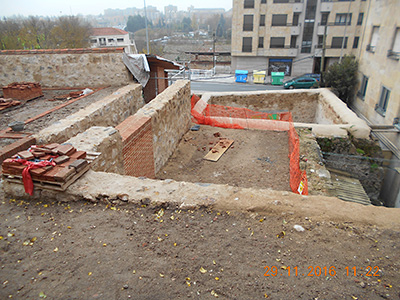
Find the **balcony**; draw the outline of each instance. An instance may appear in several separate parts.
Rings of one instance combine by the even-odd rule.
[[[301,27],[301,23],[297,24],[299,25],[292,25],[291,28],[291,35],[300,35]]]
[[[370,44],[369,43],[366,47],[366,51],[373,53],[375,53],[376,46],[374,46]]]
[[[391,59],[396,60],[398,61],[400,58],[400,52],[395,52],[392,50],[388,50],[388,52],[387,57]]]

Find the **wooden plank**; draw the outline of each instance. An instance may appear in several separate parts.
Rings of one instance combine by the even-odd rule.
[[[210,151],[210,152],[205,155],[204,158],[206,160],[217,162],[219,159],[228,149],[234,142],[234,140],[225,139],[221,139]]]

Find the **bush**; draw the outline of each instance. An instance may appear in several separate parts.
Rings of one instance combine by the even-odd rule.
[[[333,63],[324,74],[325,85],[332,88],[334,93],[343,101],[347,104],[352,100],[355,94],[355,90],[357,85],[357,79],[358,63],[354,56],[344,56],[341,62]]]

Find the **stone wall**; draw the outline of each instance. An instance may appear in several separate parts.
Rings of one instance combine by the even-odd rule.
[[[239,93],[222,93],[204,94],[202,98],[212,104],[236,107],[244,107],[255,111],[270,112],[277,112],[290,111],[293,116],[294,122],[311,123],[315,123],[316,114],[316,110],[318,103],[318,93],[316,90],[306,91],[302,90],[302,91],[255,92]]]
[[[102,127],[94,126],[70,139],[65,143],[70,143],[77,149],[82,151],[100,153],[100,154],[91,164],[91,169],[95,171],[100,171],[124,175],[122,151],[122,138],[118,131],[112,127]]]
[[[183,135],[187,132],[191,124],[191,98],[190,81],[179,80],[165,90],[149,103],[139,110],[135,116],[136,118],[147,117],[151,117],[151,123],[153,134],[153,143],[154,159],[155,173],[157,173],[167,161],[174,151]]]
[[[38,82],[44,87],[85,87],[89,86],[93,87],[104,86],[121,86],[133,82],[132,77],[122,60],[123,48],[116,48],[106,49],[102,48],[100,49],[65,49],[43,50],[6,50],[0,51],[0,86],[4,86],[14,82],[28,81],[29,82]]]
[[[71,115],[64,119],[59,121],[44,129],[34,136],[38,144],[51,143],[61,143],[93,126],[116,126],[128,117],[138,111],[144,104],[144,103],[141,93],[142,90],[140,84],[131,84],[117,90],[117,91],[110,95]]]

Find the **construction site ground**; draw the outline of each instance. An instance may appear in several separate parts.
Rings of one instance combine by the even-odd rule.
[[[22,101],[21,105],[5,110],[0,112],[0,130],[7,129],[9,124],[15,121],[25,122],[25,121],[47,111],[64,103],[71,99],[58,100],[54,98],[62,95],[66,95],[71,92],[80,90],[73,90],[69,89],[61,90],[52,90],[44,89],[43,92],[44,96],[28,101]],[[26,124],[24,131],[32,133],[36,133],[47,127],[51,124],[64,118],[113,93],[119,87],[110,87],[98,91],[93,94],[80,99],[73,103],[49,114],[41,118]]]
[[[177,181],[184,181],[206,183],[228,184],[234,186],[260,188],[270,188],[277,190],[290,191],[289,178],[289,149],[287,132],[282,132],[251,130],[229,129],[201,125],[199,131],[188,131],[183,137],[174,153],[166,164],[156,176],[160,179],[173,179]],[[203,159],[210,150],[222,137],[234,141],[231,147],[216,162]]]
[[[174,207],[164,208],[141,204],[130,204],[113,207],[102,203],[96,204],[86,202],[52,203],[45,200],[29,202],[6,198],[0,193],[0,298],[25,299],[260,299],[398,299],[400,294],[399,249],[400,233],[391,229],[356,223],[338,221],[325,211],[323,221],[295,213],[256,214],[206,209],[180,210]],[[294,225],[301,225],[306,230],[301,232],[294,229]]]

